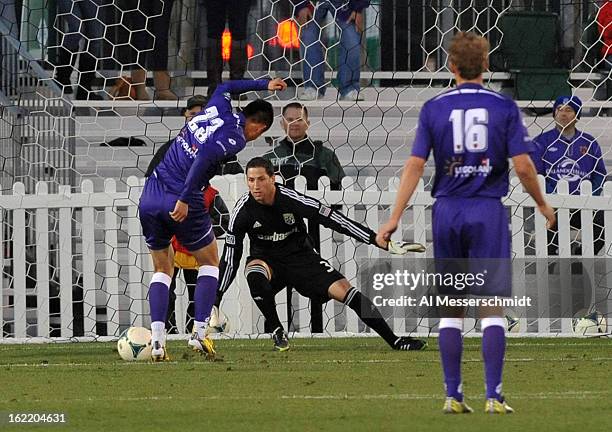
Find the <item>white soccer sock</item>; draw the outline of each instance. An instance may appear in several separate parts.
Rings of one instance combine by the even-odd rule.
[[[197,333],[198,338],[200,339],[204,339],[206,327],[208,322],[206,320],[205,322],[201,321],[194,320],[194,328]]]
[[[158,341],[163,345],[165,345],[165,323],[161,321],[156,321],[151,323],[152,341],[152,343],[156,341]]]

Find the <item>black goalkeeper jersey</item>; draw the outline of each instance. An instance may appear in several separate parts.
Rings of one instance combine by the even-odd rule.
[[[224,293],[232,282],[238,269],[243,250],[244,236],[248,234],[250,241],[250,254],[254,256],[284,257],[312,248],[308,235],[304,219],[315,220],[320,224],[335,231],[352,237],[364,243],[376,245],[376,232],[348,218],[341,213],[323,204],[319,201],[277,183],[273,205],[264,205],[259,203],[247,192],[237,202],[230,218],[223,254],[220,265],[219,290]]]

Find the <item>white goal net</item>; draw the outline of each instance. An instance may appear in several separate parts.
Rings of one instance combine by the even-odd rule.
[[[275,124],[262,138],[250,143],[227,172],[238,173],[250,158],[266,154],[278,168],[279,179],[323,201],[375,230],[387,219],[403,164],[410,154],[420,108],[426,100],[454,86],[446,55],[454,32],[475,31],[491,42],[491,71],[485,74],[485,86],[516,99],[532,138],[556,127],[552,105],[559,95],[574,95],[582,101],[578,130],[589,134],[588,145],[581,141],[577,155],[562,154],[564,174],[548,198],[558,211],[559,229],[555,235],[546,232],[543,221],[515,181],[505,202],[511,217],[513,258],[525,263],[513,275],[518,294],[530,293],[541,301],[534,312],[507,310],[509,325],[521,335],[609,333],[612,298],[608,263],[612,242],[612,185],[605,183],[607,172],[582,163],[591,157],[612,168],[612,57],[604,55],[606,24],[597,21],[606,2],[490,0],[484,1],[318,0],[304,10],[296,0],[244,0],[244,11],[229,11],[227,22],[215,35],[208,14],[218,17],[217,1],[75,0],[0,0],[0,342],[117,337],[126,327],[150,325],[147,293],[153,267],[141,234],[136,208],[147,167],[159,147],[176,136],[185,123],[183,111],[192,95],[207,95],[208,87],[218,79],[282,77],[290,84],[286,93],[247,94],[248,100],[264,96],[275,106]],[[295,334],[370,334],[357,317],[340,303],[314,304],[289,287],[276,296],[280,317]],[[364,263],[387,254],[310,223],[311,232],[325,258],[361,290]],[[252,300],[241,269],[220,306],[230,323],[228,337],[264,334],[264,322]],[[433,257],[431,238],[431,190],[433,167],[429,162],[413,206],[405,214],[400,231],[403,239],[427,245],[426,257]],[[181,271],[177,279],[168,327],[171,333],[186,334],[191,318],[189,282]],[[435,333],[437,320],[396,308],[384,312],[396,333]],[[284,131],[282,108],[295,101],[308,108],[308,141],[296,143]],[[241,174],[222,174],[212,180],[229,211],[247,187]],[[227,211],[219,206],[218,244],[222,252]],[[236,99],[236,108],[249,102]]]

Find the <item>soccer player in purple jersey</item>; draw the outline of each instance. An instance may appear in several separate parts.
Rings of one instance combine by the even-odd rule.
[[[193,349],[209,356],[215,355],[213,341],[205,337],[205,329],[216,294],[219,262],[218,253],[210,217],[204,206],[202,192],[214,175],[218,164],[241,151],[247,142],[257,138],[270,127],[273,121],[274,113],[270,102],[259,99],[248,104],[241,113],[233,113],[230,94],[261,90],[286,90],[286,84],[282,79],[229,81],[219,85],[204,109],[187,122],[147,179],[139,202],[139,216],[144,236],[153,260],[154,272],[149,287],[152,339],[152,361],[163,361],[168,359],[165,347],[165,321],[167,313],[170,286],[174,269],[173,249],[169,246],[173,235],[187,248],[196,259],[199,267],[194,296],[195,310],[194,330],[188,343]]]
[[[508,158],[512,158],[514,168],[521,182],[551,226],[555,221],[553,209],[546,202],[538,184],[536,171],[530,157],[531,143],[521,119],[520,111],[513,101],[497,93],[484,88],[482,74],[488,67],[489,41],[472,33],[459,32],[454,38],[450,48],[449,65],[458,86],[426,102],[421,111],[412,154],[405,164],[394,207],[389,221],[380,228],[378,235],[381,239],[388,239],[396,230],[400,219],[424,171],[424,166],[432,149],[434,154],[435,174],[432,194],[435,199],[432,218],[434,253],[436,259],[458,259],[477,258],[510,259],[510,236],[507,214],[500,198],[508,193]],[[509,413],[514,412],[504,400],[501,389],[503,364],[505,351],[505,322],[501,307],[486,307],[479,310],[483,335],[482,350],[485,368],[486,398],[485,411],[489,413]],[[464,308],[455,307],[444,310],[439,325],[439,345],[447,397],[444,407],[444,413],[468,413],[473,411],[463,400],[461,375],[462,336]],[[510,295],[496,291],[495,284],[485,285],[483,295]]]

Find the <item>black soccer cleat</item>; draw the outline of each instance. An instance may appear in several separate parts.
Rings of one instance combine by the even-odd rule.
[[[276,351],[283,352],[289,350],[289,341],[287,333],[280,327],[279,327],[273,332],[272,337],[274,344],[274,348]]]
[[[418,351],[423,350],[427,348],[428,344],[426,340],[419,339],[411,337],[399,337],[395,342],[393,346],[394,351],[395,350],[409,351],[413,350]]]

